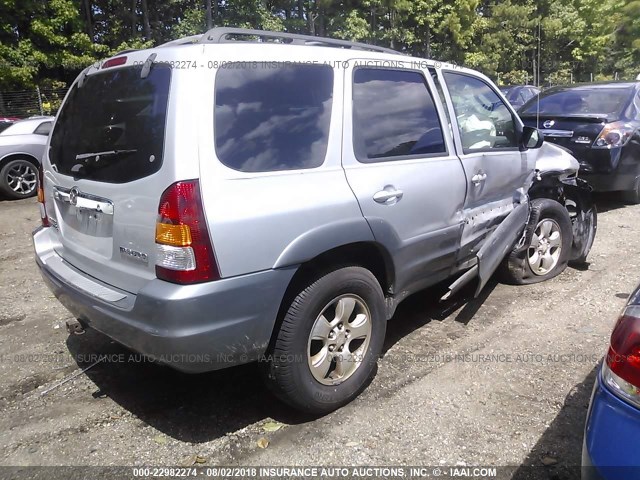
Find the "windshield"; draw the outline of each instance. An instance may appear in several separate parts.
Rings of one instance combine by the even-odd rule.
[[[551,90],[540,94],[539,115],[554,115],[559,116],[589,114],[600,114],[610,116],[618,116],[627,102],[631,93],[631,88],[574,88],[573,89]],[[524,115],[531,114],[535,115],[538,111],[538,102],[535,98],[522,107],[519,113]]]
[[[140,69],[134,67],[119,69],[86,77],[83,87],[74,86],[61,110],[51,139],[50,160],[60,174],[112,183],[123,183],[142,178],[158,171],[162,163],[165,127],[171,70],[169,66],[156,65],[146,78],[140,78]]]

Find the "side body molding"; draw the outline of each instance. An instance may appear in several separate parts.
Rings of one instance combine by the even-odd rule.
[[[352,243],[361,242],[375,242],[372,232],[364,217],[341,220],[317,227],[304,233],[291,242],[280,255],[272,268],[282,268],[303,263],[329,250]]]

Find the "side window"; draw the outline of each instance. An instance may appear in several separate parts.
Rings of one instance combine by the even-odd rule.
[[[52,122],[48,121],[49,122],[44,122],[42,123],[35,129],[34,134],[38,134],[46,136],[50,133],[52,126]]]
[[[333,69],[326,65],[298,65],[273,67],[259,62],[256,69],[238,62],[219,69],[216,76],[215,97],[215,147],[218,158],[226,166],[244,172],[263,172],[313,168],[322,165],[326,155],[332,106],[333,82]]]
[[[524,90],[524,94],[525,102],[529,100],[535,96],[536,95],[535,91],[531,88],[527,88],[525,89]]]
[[[361,68],[354,71],[353,98],[353,137],[355,154],[359,161],[365,163],[388,160],[396,160],[410,156],[425,156],[446,153],[446,149],[442,130],[435,105],[424,76],[419,72],[395,70]]]
[[[524,90],[524,88],[519,94],[519,103],[522,104],[526,103],[527,100],[532,97],[528,94],[528,90]]]
[[[477,78],[462,74],[445,72],[444,77],[451,96],[456,116],[464,153],[481,149],[495,149],[516,148],[518,144],[514,118],[508,108],[489,85]]]

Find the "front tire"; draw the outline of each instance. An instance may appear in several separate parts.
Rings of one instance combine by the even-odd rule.
[[[30,197],[35,195],[37,190],[37,166],[29,160],[23,159],[17,159],[7,162],[0,170],[0,190],[8,197],[12,199],[21,199]]]
[[[597,229],[597,211],[594,204],[590,209],[585,212],[580,211],[572,220],[573,226],[573,238],[572,255],[569,263],[573,266],[579,266],[585,264],[594,242]]]
[[[529,243],[521,248],[515,248],[505,259],[501,268],[501,279],[506,283],[522,285],[542,282],[555,277],[565,270],[572,253],[573,230],[569,214],[565,207],[553,200],[544,198],[532,200],[530,219],[527,228]]]
[[[378,358],[382,349],[386,328],[385,301],[379,283],[371,272],[361,267],[347,267],[335,270],[310,283],[297,294],[287,310],[268,357],[266,372],[266,384],[280,399],[299,410],[313,414],[326,414],[350,402],[364,390],[375,374]]]

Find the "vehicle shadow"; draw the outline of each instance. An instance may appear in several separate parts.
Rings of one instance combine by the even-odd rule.
[[[581,480],[581,457],[584,426],[591,394],[596,376],[598,367],[596,365],[582,382],[573,387],[565,399],[563,406],[558,414],[519,467],[512,476],[512,480]]]
[[[384,355],[392,346],[414,331],[428,324],[432,321],[442,321],[455,314],[454,320],[466,325],[472,320],[474,316],[499,283],[498,281],[492,278],[480,293],[478,297],[474,298],[476,282],[471,282],[446,301],[439,301],[446,292],[448,286],[452,283],[451,279],[409,297],[399,305],[392,319],[388,323],[383,351]]]
[[[622,194],[619,192],[609,192],[605,193],[599,192],[601,193],[593,193],[593,199],[596,205],[597,211],[599,213],[604,213],[609,211],[627,207],[630,205],[622,198]]]
[[[169,436],[184,442],[199,443],[210,441],[269,417],[288,424],[296,424],[309,420],[274,398],[258,377],[258,364],[242,366],[196,375],[182,373],[144,358],[111,340],[95,330],[87,330],[85,334],[68,336],[67,345],[80,368],[86,368],[101,356],[105,359],[87,371],[86,375],[97,387],[93,397],[106,396],[143,421]]]
[[[197,375],[185,374],[150,361],[94,330],[89,329],[82,335],[70,335],[66,345],[81,369],[87,368],[99,358],[104,359],[84,373],[98,388],[92,395],[97,398],[107,396],[141,420],[173,438],[190,443],[200,443],[210,441],[269,417],[286,424],[299,424],[318,418],[297,412],[274,397],[260,379],[258,363]],[[497,283],[491,281],[478,299],[469,301],[475,287],[468,287],[446,302],[440,304],[439,299],[446,290],[446,286],[440,285],[414,295],[401,304],[389,325],[384,351],[413,331],[433,320],[442,320],[458,310],[456,320],[467,324]]]

